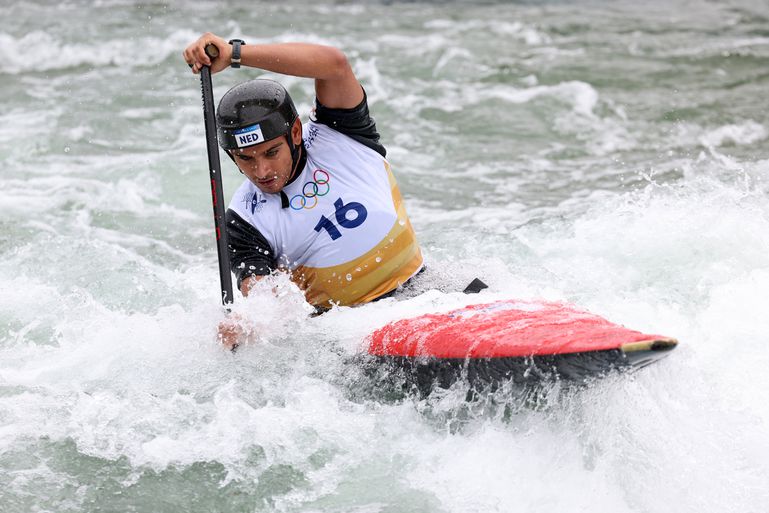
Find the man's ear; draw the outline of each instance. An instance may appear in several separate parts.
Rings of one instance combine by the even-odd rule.
[[[302,138],[302,126],[301,121],[298,116],[292,125],[291,132],[292,140],[294,144],[298,146],[301,142]]]

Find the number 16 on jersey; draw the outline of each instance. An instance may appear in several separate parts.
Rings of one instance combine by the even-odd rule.
[[[336,208],[334,215],[339,226],[348,229],[352,229],[361,225],[367,219],[367,210],[363,205],[357,202],[352,202],[344,204],[340,197],[333,203]],[[333,241],[339,238],[343,235],[334,223],[323,214],[314,229],[317,233],[325,229]],[[356,216],[352,219],[347,218],[347,214],[351,211],[355,212]]]

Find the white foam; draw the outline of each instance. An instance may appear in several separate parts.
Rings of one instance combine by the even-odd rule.
[[[583,141],[589,153],[600,156],[623,150],[633,149],[637,144],[636,139],[628,130],[621,110],[609,104],[613,115],[600,115],[596,112],[601,103],[598,91],[590,84],[579,81],[567,81],[552,85],[536,85],[521,88],[503,84],[479,86],[475,83],[460,83],[444,80],[436,80],[428,84],[418,86],[440,91],[441,95],[433,98],[411,93],[400,95],[396,104],[399,110],[405,118],[411,118],[422,109],[429,108],[436,109],[449,113],[463,111],[475,106],[490,102],[500,102],[516,105],[522,105],[537,102],[555,102],[564,106],[548,120],[555,130]]]
[[[436,19],[424,23],[424,28],[432,30],[439,30],[443,33],[451,33],[459,36],[464,33],[476,33],[480,31],[487,31],[497,36],[506,37],[522,41],[531,46],[547,44],[551,43],[552,39],[547,33],[532,26],[519,21],[489,20],[469,19],[460,21],[445,19]]]
[[[625,503],[623,494],[615,488],[609,469],[598,469],[592,472],[584,472],[583,449],[576,433],[569,433],[558,426],[546,424],[538,427],[529,426],[518,432],[491,425],[485,425],[477,432],[469,435],[453,436],[449,435],[426,444],[418,456],[420,463],[411,469],[408,477],[414,486],[428,490],[439,500],[443,510],[453,512],[480,511],[506,511],[506,505],[514,504],[525,511],[568,511],[591,510],[596,508],[596,497],[600,497],[600,508],[605,511],[621,512],[632,511]],[[552,452],[553,439],[559,440],[557,453]]]
[[[737,38],[725,37],[727,38],[714,39],[696,46],[692,46],[673,49],[667,53],[672,56],[681,57],[708,55],[728,55],[728,52],[737,52],[756,47],[762,47],[769,46],[769,38],[765,37],[743,37]]]
[[[707,148],[734,145],[749,145],[766,139],[768,134],[766,128],[762,125],[752,120],[747,120],[741,123],[725,125],[713,130],[708,131],[700,137],[701,144]]]
[[[25,212],[36,205],[45,205],[47,211],[56,218],[62,209],[69,209],[72,204],[83,206],[103,212],[127,212],[140,217],[152,217],[160,214],[183,220],[199,219],[198,215],[183,209],[158,202],[160,188],[157,176],[147,173],[141,173],[131,179],[125,178],[112,182],[95,179],[70,176],[51,176],[21,180],[3,180],[4,187],[8,194],[0,197],[0,207],[7,211]]]
[[[121,39],[101,40],[97,43],[63,43],[47,31],[37,30],[17,38],[5,33],[0,33],[0,72],[16,74],[32,71],[45,71],[60,70],[81,66],[141,66],[156,65],[173,55],[179,55],[179,50],[198,36],[190,30],[178,30],[164,37],[147,37],[140,41],[136,39]],[[140,59],[136,59],[136,48],[151,48],[154,50]]]

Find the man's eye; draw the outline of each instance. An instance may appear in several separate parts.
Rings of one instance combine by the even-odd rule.
[[[252,159],[252,157],[244,155],[238,155],[237,158],[244,161],[247,161]]]
[[[273,157],[277,155],[278,153],[278,151],[276,150],[271,150],[265,153],[267,154],[264,154],[268,157]]]

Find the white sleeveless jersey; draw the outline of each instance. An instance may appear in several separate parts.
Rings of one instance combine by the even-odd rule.
[[[290,272],[293,280],[305,291],[308,301],[314,305],[327,306],[331,303],[345,305],[364,303],[394,289],[419,271],[422,265],[422,256],[389,163],[378,153],[328,126],[310,121],[303,126],[304,146],[307,152],[307,163],[297,179],[282,189],[289,201],[288,208],[282,208],[281,194],[265,194],[247,180],[238,188],[229,207],[262,234],[274,251],[279,267]]]

